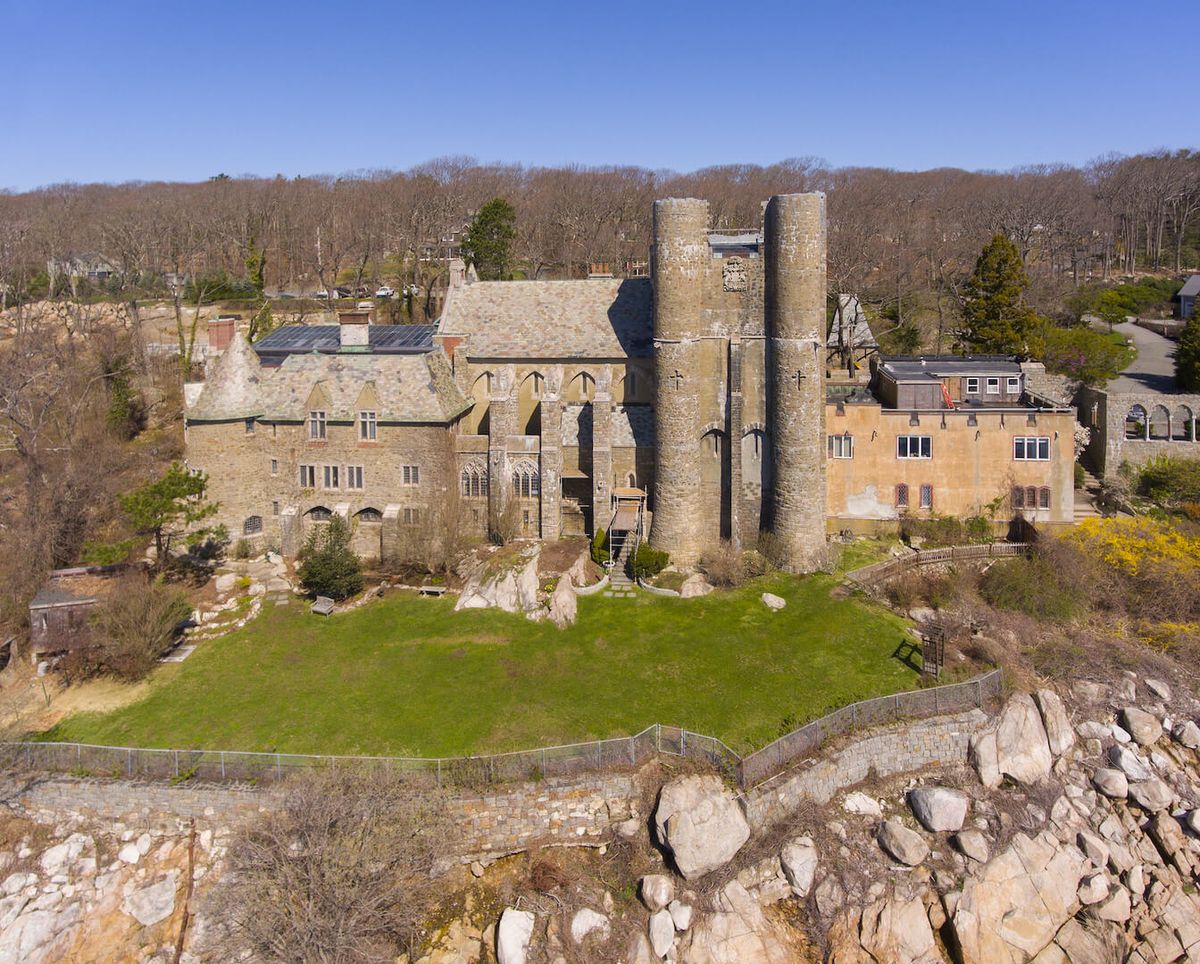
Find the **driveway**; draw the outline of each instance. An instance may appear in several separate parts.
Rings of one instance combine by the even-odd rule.
[[[1150,391],[1162,393],[1171,393],[1175,391],[1175,369],[1174,356],[1176,343],[1156,333],[1140,327],[1130,322],[1114,325],[1114,330],[1124,335],[1133,342],[1137,350],[1137,359],[1106,385],[1108,392],[1127,392]]]

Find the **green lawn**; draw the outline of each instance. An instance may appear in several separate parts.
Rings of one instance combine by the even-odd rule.
[[[836,580],[825,575],[799,579],[777,575],[756,581],[742,590],[690,601],[640,595],[632,599],[581,598],[577,625],[565,631],[495,611],[452,612],[452,600],[421,599],[398,593],[346,614],[321,619],[296,602],[281,608],[268,603],[259,619],[235,634],[202,644],[186,662],[157,669],[147,698],[111,713],[71,715],[42,738],[136,746],[326,753],[440,756],[497,751],[631,734],[657,721],[720,737],[741,752],[778,737],[784,720],[803,721],[853,700],[915,687],[917,673],[894,653],[907,636],[902,621],[882,609],[851,599],[831,599]],[[787,609],[772,613],[757,598],[765,588],[788,599]]]

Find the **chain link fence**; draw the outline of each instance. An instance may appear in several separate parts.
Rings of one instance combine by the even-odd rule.
[[[753,787],[817,751],[829,739],[856,730],[899,721],[955,713],[981,706],[1001,693],[1002,675],[1000,670],[993,671],[969,681],[917,690],[863,701],[848,705],[801,727],[743,758],[740,763],[738,783],[744,789]]]
[[[660,753],[707,762],[743,788],[751,787],[818,749],[830,737],[882,723],[954,712],[980,705],[1000,692],[999,670],[971,681],[909,692],[855,703],[808,724],[743,758],[717,738],[677,727],[655,724],[632,736],[491,755],[450,758],[373,757],[202,750],[139,748],[56,742],[0,742],[0,764],[10,768],[65,773],[79,776],[178,782],[232,782],[253,785],[272,783],[309,768],[342,764],[404,772],[433,785],[467,788],[635,768]]]

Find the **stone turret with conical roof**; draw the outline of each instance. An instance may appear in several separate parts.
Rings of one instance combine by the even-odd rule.
[[[229,345],[212,367],[208,377],[193,404],[187,406],[186,417],[189,422],[217,422],[252,418],[261,414],[259,391],[261,372],[259,359],[242,332],[236,332]]]

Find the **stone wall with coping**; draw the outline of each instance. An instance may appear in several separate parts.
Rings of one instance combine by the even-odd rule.
[[[764,829],[792,812],[801,802],[825,804],[841,791],[873,776],[880,777],[932,767],[944,767],[967,763],[969,738],[981,729],[989,718],[982,710],[975,709],[965,713],[883,728],[847,744],[841,749],[806,762],[743,795],[742,800],[750,826],[756,830]]]
[[[456,860],[492,859],[526,849],[533,843],[556,845],[601,843],[619,821],[649,815],[636,812],[642,793],[639,771],[593,773],[495,788],[484,793],[458,793],[450,803],[464,834]],[[826,803],[840,792],[870,777],[966,763],[968,738],[984,726],[987,714],[977,711],[878,729],[742,795],[741,802],[752,828],[759,830],[786,816],[802,802]],[[29,810],[89,812],[115,821],[136,814],[146,819],[163,814],[229,824],[277,806],[278,789],[136,782],[9,774],[5,798]]]

